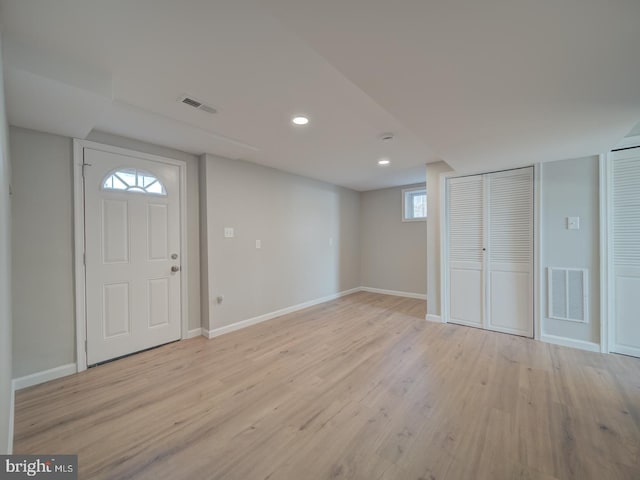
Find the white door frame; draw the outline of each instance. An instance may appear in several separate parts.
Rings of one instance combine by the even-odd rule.
[[[188,261],[186,217],[186,162],[85,140],[73,139],[74,185],[74,254],[75,286],[76,346],[76,359],[77,373],[87,369],[87,363],[86,340],[87,336],[86,313],[86,269],[84,260],[85,252],[85,212],[83,171],[84,157],[83,152],[84,148],[133,157],[149,161],[177,166],[180,173],[180,229],[181,287],[181,339],[188,338]]]
[[[449,178],[453,178],[476,175],[482,175],[495,172],[478,171],[461,173],[457,172],[445,172],[440,175],[440,215],[441,221],[440,230],[441,252],[440,262],[441,272],[441,322],[449,323],[449,260],[448,229],[449,225],[448,216],[448,208],[446,192],[446,183]],[[533,164],[534,186],[534,203],[533,230],[534,234],[533,245],[534,249],[533,256],[533,303],[534,339],[539,340],[541,335],[541,319],[540,290],[541,286],[540,281],[542,277],[540,272],[541,238],[541,222],[540,211],[541,207],[540,182],[540,164]],[[530,165],[506,170],[514,170],[531,167]]]
[[[611,266],[612,253],[609,239],[611,234],[610,215],[610,172],[610,163],[608,160],[609,154],[601,154],[599,157],[599,205],[600,227],[600,343],[600,351],[603,353],[610,353],[610,340],[609,328],[614,326],[609,324],[610,312],[610,293],[614,292],[610,284],[610,280],[612,277]]]
[[[600,227],[600,352],[605,353],[610,353],[614,336],[613,331],[615,319],[613,310],[614,304],[612,297],[614,293],[613,278],[613,246],[611,240],[613,233],[611,219],[612,194],[611,155],[616,152],[611,151],[599,156],[599,205]],[[640,136],[625,137],[614,149],[622,149],[640,147]]]

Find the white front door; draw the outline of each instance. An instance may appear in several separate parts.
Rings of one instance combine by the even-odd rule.
[[[84,162],[86,282],[87,363],[91,365],[179,339],[181,335],[180,259],[180,170],[177,166],[124,155],[84,148]]]
[[[611,232],[612,258],[612,320],[610,351],[618,353],[640,357],[640,147],[611,153]]]

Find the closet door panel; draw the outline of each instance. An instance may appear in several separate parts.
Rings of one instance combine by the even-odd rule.
[[[488,249],[487,269],[485,279],[487,286],[487,328],[497,331],[532,337],[533,333],[533,168],[515,170],[485,175],[488,201],[487,199]]]
[[[612,188],[611,223],[613,263],[613,307],[611,351],[618,353],[640,357],[640,210],[640,148],[613,153],[612,166]]]
[[[449,253],[449,322],[478,327],[483,327],[484,294],[483,279],[483,238],[484,232],[483,211],[484,185],[482,175],[449,179],[447,188]]]

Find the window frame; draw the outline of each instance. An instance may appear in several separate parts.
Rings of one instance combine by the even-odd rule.
[[[423,222],[427,220],[428,213],[427,192],[426,184],[425,186],[421,186],[402,189],[402,222]],[[425,217],[420,217],[408,218],[406,214],[407,212],[407,198],[409,194],[414,192],[424,192],[425,198]]]

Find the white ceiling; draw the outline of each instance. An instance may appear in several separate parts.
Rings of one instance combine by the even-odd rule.
[[[198,154],[207,153],[240,158],[360,190],[424,181],[424,164],[442,158],[459,170],[486,170],[600,153],[616,143],[640,120],[640,66],[637,50],[640,40],[640,2],[633,0],[498,1],[446,0],[419,1],[341,0],[173,0],[112,0],[0,1],[5,61],[9,123],[82,139],[94,128]],[[185,92],[212,105],[220,112],[212,116],[175,101]],[[292,127],[290,117],[301,112],[312,119],[308,127]],[[396,133],[394,141],[382,143],[377,136],[388,131]],[[380,157],[391,157],[391,167],[376,167]]]

